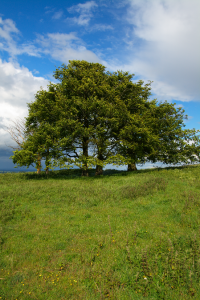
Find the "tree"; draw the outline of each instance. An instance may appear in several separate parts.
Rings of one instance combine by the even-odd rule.
[[[71,61],[67,68],[65,65],[55,71],[54,77],[60,80],[60,84],[51,86],[48,91],[41,91],[36,94],[36,99],[34,103],[29,104],[29,114],[26,124],[28,133],[34,129],[35,134],[23,145],[23,151],[15,153],[15,161],[22,163],[29,163],[23,160],[29,156],[29,162],[35,160],[35,152],[42,153],[48,163],[54,158],[54,163],[62,167],[66,163],[70,165],[74,164],[82,168],[82,175],[88,176],[88,166],[96,165],[96,174],[102,174],[103,168],[107,163],[124,164],[130,158],[123,154],[122,150],[120,154],[118,146],[121,142],[118,135],[127,124],[138,123],[137,119],[141,114],[145,107],[146,100],[149,93],[148,83],[144,88],[141,81],[135,85],[130,81],[133,76],[126,73],[119,72],[113,75],[110,72],[104,73],[105,67],[99,64],[92,64],[85,61]]]
[[[113,130],[112,134],[115,140],[115,147],[116,151],[124,157],[128,162],[128,170],[136,170],[136,163],[140,162],[144,162],[144,157],[150,150],[155,137],[149,132],[147,116],[149,112],[149,106],[152,104],[148,101],[148,97],[151,95],[150,90],[151,81],[143,86],[144,81],[140,80],[136,83],[133,83],[131,80],[134,75],[127,72],[118,71],[113,73],[111,78],[109,78],[111,86],[115,86],[115,92],[123,103],[123,113],[122,111],[117,126]]]
[[[158,138],[153,151],[151,155],[149,155],[148,159],[154,162],[159,161],[168,164],[190,163],[199,162],[200,144],[200,137],[196,134],[200,131],[194,129],[190,130],[188,129],[184,129],[185,125],[183,121],[187,119],[187,115],[184,114],[185,110],[181,108],[175,108],[175,104],[169,103],[166,101],[163,103],[159,103],[155,102],[151,110],[152,119],[151,126],[152,130]]]
[[[195,129],[191,130],[185,130],[181,127],[185,127],[184,119],[188,117],[184,115],[184,110],[180,108],[176,109],[175,104],[171,104],[166,101],[163,103],[158,103],[154,100],[147,103],[147,110],[143,109],[141,114],[137,115],[133,114],[132,122],[129,121],[127,125],[119,131],[119,138],[122,142],[118,145],[118,152],[123,154],[126,157],[130,157],[130,162],[128,165],[128,171],[132,171],[136,170],[136,163],[154,162],[161,162],[168,164],[188,163],[199,162],[200,144],[200,140]]]
[[[128,72],[103,73],[105,67],[98,64],[90,64],[84,61],[72,61],[68,68],[64,65],[55,71],[54,77],[60,80],[63,94],[65,98],[61,106],[65,105],[64,112],[69,112],[74,104],[78,110],[74,113],[70,113],[76,120],[73,125],[71,123],[67,125],[66,124],[68,118],[66,114],[61,118],[65,120],[65,128],[71,128],[71,132],[65,132],[64,136],[72,136],[83,152],[83,157],[87,158],[91,163],[95,160],[88,154],[89,148],[93,146],[94,156],[96,159],[96,174],[102,174],[103,165],[110,163],[123,164],[128,159],[130,160],[130,155],[125,155],[124,151],[118,152],[122,143],[122,131],[127,128],[127,124],[132,124],[132,129],[136,127],[144,116],[149,106],[148,96],[150,95],[149,83],[143,86],[143,80],[136,83],[131,82],[133,75],[128,75]],[[136,152],[140,151],[140,160],[144,157],[143,152],[137,148]],[[79,159],[80,155],[76,152],[73,158]],[[141,139],[141,129],[138,133],[138,139]],[[130,166],[136,163],[136,159],[134,155],[134,163],[130,162]],[[143,131],[148,132],[147,128],[143,126]],[[80,133],[80,127],[85,130]],[[69,99],[74,99],[71,103]],[[73,127],[76,123],[77,128]],[[88,167],[84,165],[85,170]],[[149,134],[149,142],[151,136]],[[138,145],[141,147],[141,143]]]
[[[105,67],[97,63],[95,64],[84,61],[69,61],[70,63],[67,68],[64,64],[55,71],[54,77],[60,81],[60,99],[58,99],[58,106],[61,108],[59,125],[62,129],[62,136],[59,143],[64,150],[66,142],[71,140],[73,147],[73,154],[66,151],[66,156],[61,158],[61,162],[73,163],[82,168],[82,175],[88,176],[88,166],[96,165],[96,174],[102,174],[102,166],[106,164],[106,159],[114,160],[120,155],[112,153],[112,143],[111,128],[119,116],[119,112],[123,107],[123,102],[115,94],[115,90],[110,85],[108,79],[104,72]],[[93,149],[92,153],[90,156],[89,149]]]
[[[104,166],[109,163],[113,163],[117,165],[128,164],[128,171],[136,170],[136,164],[148,161],[178,162],[189,159],[193,161],[198,158],[199,140],[194,131],[182,130],[183,120],[183,110],[177,109],[173,105],[166,102],[158,104],[156,100],[149,101],[151,81],[145,85],[140,79],[136,84],[131,81],[134,75],[127,72],[104,73],[105,67],[97,63],[96,64],[75,60],[70,62],[68,66],[63,65],[54,71],[54,77],[61,82],[55,85],[50,83],[47,91],[38,91],[33,103],[28,104],[29,114],[26,120],[26,133],[28,138],[21,146],[21,150],[16,150],[12,160],[19,165],[29,165],[37,160],[38,154],[45,159],[46,171],[56,166],[62,167],[75,165],[81,168],[83,176],[88,176],[88,167],[96,166],[96,175],[102,174]]]
[[[50,84],[48,87],[48,91],[41,90],[36,93],[34,102],[28,104],[29,110],[29,114],[26,119],[25,126],[25,131],[26,139],[21,143],[20,148],[15,151],[13,157],[12,155],[13,162],[20,166],[26,165],[28,167],[34,163],[35,163],[37,168],[41,169],[41,160],[45,158],[45,163],[46,167],[45,169],[47,174],[52,164],[51,159],[55,157],[58,153],[57,148],[55,152],[55,145],[58,138],[58,134],[57,129],[54,125],[56,124],[56,109],[55,105],[56,85]]]
[[[119,142],[117,147],[117,151],[125,157],[128,161],[128,171],[133,171],[137,170],[136,164],[144,164],[147,160],[147,156],[151,154],[154,148],[155,143],[157,136],[152,132],[150,127],[148,127],[148,114],[144,110],[142,114],[137,113],[137,114],[130,115],[129,122],[128,120],[127,125],[122,128],[119,132],[118,136]]]
[[[116,72],[109,78],[111,86],[115,86],[115,91],[124,103],[126,108],[125,118],[120,119],[117,127],[113,130],[112,135],[115,139],[116,143],[115,150],[129,161],[128,166],[128,171],[132,171],[137,170],[136,163],[144,163],[148,161],[155,162],[159,161],[165,163],[171,163],[175,164],[183,162],[195,162],[199,161],[199,137],[195,134],[199,131],[194,130],[183,130],[184,125],[183,120],[188,116],[184,116],[184,110],[180,108],[176,109],[175,104],[171,104],[166,101],[163,103],[158,103],[155,99],[150,101],[148,99],[151,94],[150,89],[151,81],[147,84],[143,86],[143,81],[139,81],[136,83],[129,82],[134,74],[123,73],[118,71],[118,75]]]
[[[50,84],[48,91],[40,91],[36,94],[34,103],[28,104],[29,110],[29,114],[26,120],[26,133],[34,131],[34,135],[30,136],[23,144],[20,150],[15,151],[13,158],[13,162],[19,165],[29,165],[35,162],[36,153],[40,153],[41,157],[45,158],[46,168],[46,173],[52,165],[61,167],[67,163],[70,165],[76,165],[82,168],[82,174],[88,176],[88,166],[98,163],[98,159],[95,154],[89,155],[89,142],[92,146],[95,141],[102,132],[102,128],[97,121],[103,118],[105,114],[108,115],[110,103],[103,99],[98,99],[96,96],[92,97],[93,90],[85,90],[92,95],[84,95],[82,99],[79,94],[74,91],[74,95],[66,97],[65,91],[62,90],[64,85],[62,81],[62,84],[54,85]],[[94,74],[89,74],[91,78]]]

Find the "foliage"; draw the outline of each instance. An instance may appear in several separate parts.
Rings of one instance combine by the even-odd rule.
[[[70,158],[65,158],[60,162],[72,162],[85,170],[89,167],[96,165],[101,168],[108,163],[122,164],[123,157],[113,152],[113,142],[112,127],[118,125],[121,121],[122,115],[121,111],[126,112],[125,106],[116,93],[114,87],[110,84],[108,71],[106,75],[104,72],[105,67],[99,64],[88,63],[85,61],[71,61],[67,68],[65,65],[55,71],[54,78],[61,80],[61,92],[62,96],[59,105],[61,108],[61,116],[59,125],[63,128],[63,135],[60,142],[64,148],[66,139],[70,138],[74,147],[74,156],[67,154]],[[73,162],[71,159],[73,156]]]
[[[14,151],[14,155],[12,156],[13,162],[18,164],[20,166],[26,165],[28,167],[34,163],[36,164],[36,168],[38,168],[41,162],[41,158],[45,158],[46,168],[47,172],[51,165],[51,160],[55,155],[55,149],[57,141],[58,135],[58,130],[55,125],[57,120],[56,117],[57,110],[55,105],[56,85],[50,84],[48,87],[48,91],[41,90],[36,93],[35,97],[35,101],[32,103],[28,103],[29,110],[29,114],[26,119],[25,128],[25,133],[27,137],[25,141],[21,145],[21,149]]]
[[[128,170],[136,170],[136,164],[142,164],[149,161],[154,162],[160,161],[167,164],[188,163],[199,162],[200,154],[200,139],[196,130],[183,130],[184,124],[184,110],[180,108],[176,109],[175,105],[167,102],[159,103],[155,100],[149,100],[151,82],[144,85],[142,79],[135,83],[131,81],[134,75],[127,72],[117,71],[112,74],[109,72],[105,73],[105,67],[98,63],[90,63],[86,61],[72,60],[67,66],[63,65],[54,71],[54,77],[61,82],[57,84],[50,83],[47,91],[38,91],[34,102],[28,104],[29,114],[26,120],[26,131],[27,139],[21,144],[21,148],[15,151],[12,157],[14,163],[20,166],[26,165],[27,167],[34,163],[39,167],[41,159],[45,159],[46,171],[55,167],[63,168],[77,166],[82,169],[82,175],[88,176],[88,169],[96,166],[96,175],[101,175],[104,167],[108,164],[121,165],[128,164]]]
[[[166,101],[164,103],[160,103],[152,108],[151,111],[152,118],[151,127],[153,131],[158,138],[154,150],[152,154],[148,156],[148,160],[155,162],[160,161],[166,164],[177,164],[181,162],[190,164],[195,162],[199,162],[200,154],[200,140],[197,134],[199,130],[192,129],[192,130],[187,129],[183,129],[185,126],[184,119],[187,119],[187,115],[183,115],[185,111],[181,108],[175,108],[175,104],[171,104]]]

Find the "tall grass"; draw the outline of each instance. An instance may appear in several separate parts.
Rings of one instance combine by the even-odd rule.
[[[199,219],[200,207],[200,166],[191,166],[175,168],[144,170],[131,173],[120,171],[105,171],[104,176],[94,177],[95,170],[90,170],[90,177],[82,178],[79,170],[59,171],[51,172],[48,176],[43,173],[39,176],[34,173],[0,173],[0,299],[117,299],[200,299],[200,223]]]

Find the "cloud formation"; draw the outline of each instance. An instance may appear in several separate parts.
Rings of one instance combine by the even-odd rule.
[[[77,19],[77,17],[71,18],[67,18],[67,20],[71,20],[75,23],[79,25],[88,25],[89,22],[93,15],[91,12],[95,7],[99,7],[98,6],[94,1],[87,1],[86,3],[82,4],[80,4],[80,3],[71,7],[67,9],[69,13],[80,13],[80,15]]]
[[[16,27],[14,22],[12,21],[14,20],[9,19],[3,20],[0,16],[0,37],[8,41],[12,39],[12,35],[13,33],[17,33],[18,35],[19,31]]]
[[[44,53],[49,55],[53,58],[58,61],[62,60],[62,63],[64,63],[68,64],[69,59],[70,60],[85,60],[89,62],[100,62],[100,59],[92,51],[85,49],[87,48],[83,45],[84,43],[81,39],[76,36],[76,33],[73,32],[69,34],[53,33],[48,33],[46,36],[38,35],[37,42],[42,48]]]
[[[168,98],[184,101],[200,100],[200,87],[199,83],[200,77],[200,57],[199,53],[200,45],[200,37],[199,33],[200,23],[199,13],[200,9],[200,2],[197,0],[178,0],[174,1],[170,0],[153,0],[149,1],[141,0],[128,0],[130,6],[127,11],[127,22],[133,26],[132,34],[129,32],[127,41],[131,44],[132,41],[133,58],[129,57],[130,62],[129,67],[139,74],[154,81],[154,92],[163,98],[166,94]],[[134,51],[134,42],[137,43],[140,42],[139,50],[136,46],[137,51]]]
[[[21,67],[17,64],[10,62],[3,62],[0,58],[0,92],[1,98],[0,121],[0,147],[4,147],[6,143],[9,144],[13,144],[13,143],[10,137],[3,129],[4,126],[9,126],[12,120],[15,120],[19,118],[23,118],[27,116],[28,111],[27,104],[34,100],[34,94],[39,90],[41,86],[45,89],[47,87],[48,81],[41,77],[35,77],[26,67]]]
[[[39,49],[32,43],[23,43],[20,45],[18,45],[19,36],[21,36],[21,35],[20,31],[16,28],[15,24],[12,19],[7,19],[3,20],[0,16],[0,50],[7,51],[10,57],[10,58],[14,58],[18,55],[23,54],[27,54],[31,56],[40,56],[40,49]]]
[[[63,14],[63,11],[60,10],[60,11],[54,13],[54,16],[53,14],[52,19],[57,20],[61,18]]]
[[[200,23],[199,13],[200,9],[200,2],[197,0],[148,0],[125,0],[116,2],[115,5],[120,10],[125,7],[125,11],[121,18],[126,26],[121,28],[125,32],[122,41],[124,42],[123,57],[117,58],[118,49],[115,44],[115,55],[110,54],[106,56],[98,47],[89,50],[86,42],[78,37],[77,32],[65,33],[57,33],[57,32],[40,35],[32,42],[19,43],[19,38],[21,34],[12,20],[8,19],[4,20],[0,17],[0,49],[8,52],[10,58],[14,58],[22,54],[39,57],[47,55],[58,61],[66,63],[70,60],[76,59],[102,63],[111,71],[121,70],[128,71],[135,74],[144,80],[152,80],[152,92],[161,100],[174,100],[185,101],[200,100],[200,58],[199,54],[200,44],[200,37],[199,33]],[[74,19],[69,17],[67,20],[73,19],[75,23],[81,26],[86,26],[86,32],[111,30],[116,32],[116,26],[101,24],[91,24],[88,26],[92,19],[96,10],[103,6],[108,7],[108,4],[101,1],[97,5],[95,1],[89,1],[72,6],[67,9],[69,13],[78,13],[79,17]],[[62,11],[57,11],[46,6],[46,13],[52,13],[55,19],[60,18]],[[110,35],[109,40],[113,37]]]
[[[96,24],[94,25],[89,28],[87,28],[88,33],[89,32],[96,31],[103,31],[110,30],[114,30],[114,27],[110,25],[100,24]]]

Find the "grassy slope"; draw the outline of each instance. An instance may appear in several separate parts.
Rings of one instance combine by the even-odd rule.
[[[52,172],[47,179],[45,174],[38,178],[35,173],[0,174],[0,299],[121,299],[200,299],[199,283],[200,271],[200,250],[199,227],[200,199],[200,166],[189,166],[191,167],[157,170],[143,170],[130,174],[126,172],[115,172],[96,178],[92,175],[88,178],[81,178],[77,170]]]

